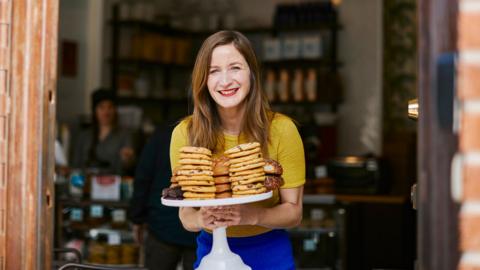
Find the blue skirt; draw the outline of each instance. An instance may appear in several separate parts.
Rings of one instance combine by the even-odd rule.
[[[285,230],[273,230],[260,235],[249,237],[232,237],[227,239],[231,251],[237,254],[242,258],[243,262],[249,266],[254,270],[290,270],[295,269],[295,267],[291,245],[288,234]],[[198,267],[202,258],[210,252],[212,246],[213,236],[209,232],[202,231],[197,238],[197,259],[194,265],[194,269]]]

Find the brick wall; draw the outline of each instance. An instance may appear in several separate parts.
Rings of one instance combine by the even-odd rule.
[[[459,149],[454,167],[458,172],[452,177],[457,193],[453,196],[462,204],[459,219],[460,248],[462,256],[458,269],[463,270],[480,270],[480,0],[461,0],[459,9],[458,26],[458,38],[459,59],[457,67],[458,74],[457,81],[457,92],[460,103],[459,120]]]
[[[10,47],[11,13],[11,0],[0,0],[0,270],[5,270],[6,244],[6,210],[7,198],[6,194],[7,188],[7,184],[6,180],[7,174],[7,153],[8,127],[10,99],[8,88],[9,84],[10,58]]]

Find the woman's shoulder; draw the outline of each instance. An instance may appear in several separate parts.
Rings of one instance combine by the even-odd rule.
[[[271,126],[274,128],[282,128],[282,129],[286,127],[294,127],[296,126],[293,119],[281,113],[275,113],[272,120]]]
[[[187,132],[188,125],[191,120],[191,116],[187,116],[178,122],[175,126],[173,130],[173,134],[186,134]]]

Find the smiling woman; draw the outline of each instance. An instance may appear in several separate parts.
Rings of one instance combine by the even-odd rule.
[[[174,169],[179,163],[181,148],[188,145],[210,149],[214,158],[222,155],[225,150],[240,144],[254,141],[259,143],[264,156],[278,161],[284,169],[284,185],[273,193],[272,198],[257,203],[218,207],[204,207],[197,209],[186,207],[181,208],[179,213],[183,226],[190,231],[201,232],[197,240],[198,245],[196,267],[212,247],[212,235],[209,231],[221,227],[228,227],[227,234],[230,247],[234,253],[238,254],[247,265],[256,270],[269,269],[286,270],[295,268],[291,245],[287,233],[284,229],[296,226],[300,223],[302,216],[303,185],[305,181],[305,166],[303,146],[298,130],[291,119],[271,110],[264,92],[259,82],[259,69],[255,55],[248,39],[237,31],[221,31],[210,36],[203,44],[197,56],[192,76],[192,87],[194,107],[193,114],[179,123],[173,131],[170,149],[171,164]],[[262,256],[265,250],[269,251],[269,257]]]
[[[244,58],[232,44],[216,47],[212,53],[212,61],[210,66],[208,80],[207,84],[210,94],[217,104],[218,109],[223,111],[236,110],[240,108],[242,103],[250,90],[250,70]]]

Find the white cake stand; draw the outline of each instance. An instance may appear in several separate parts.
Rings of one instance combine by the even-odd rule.
[[[203,257],[199,266],[196,270],[251,270],[251,267],[244,264],[240,256],[232,252],[231,251],[228,244],[226,234],[226,227],[220,227],[213,230],[213,245],[210,253]],[[272,195],[272,191],[269,192],[255,195],[236,198],[213,199],[205,200],[171,200],[162,198],[161,200],[163,205],[177,207],[191,207],[214,206],[220,206],[241,204],[254,202],[264,200],[270,198]]]

